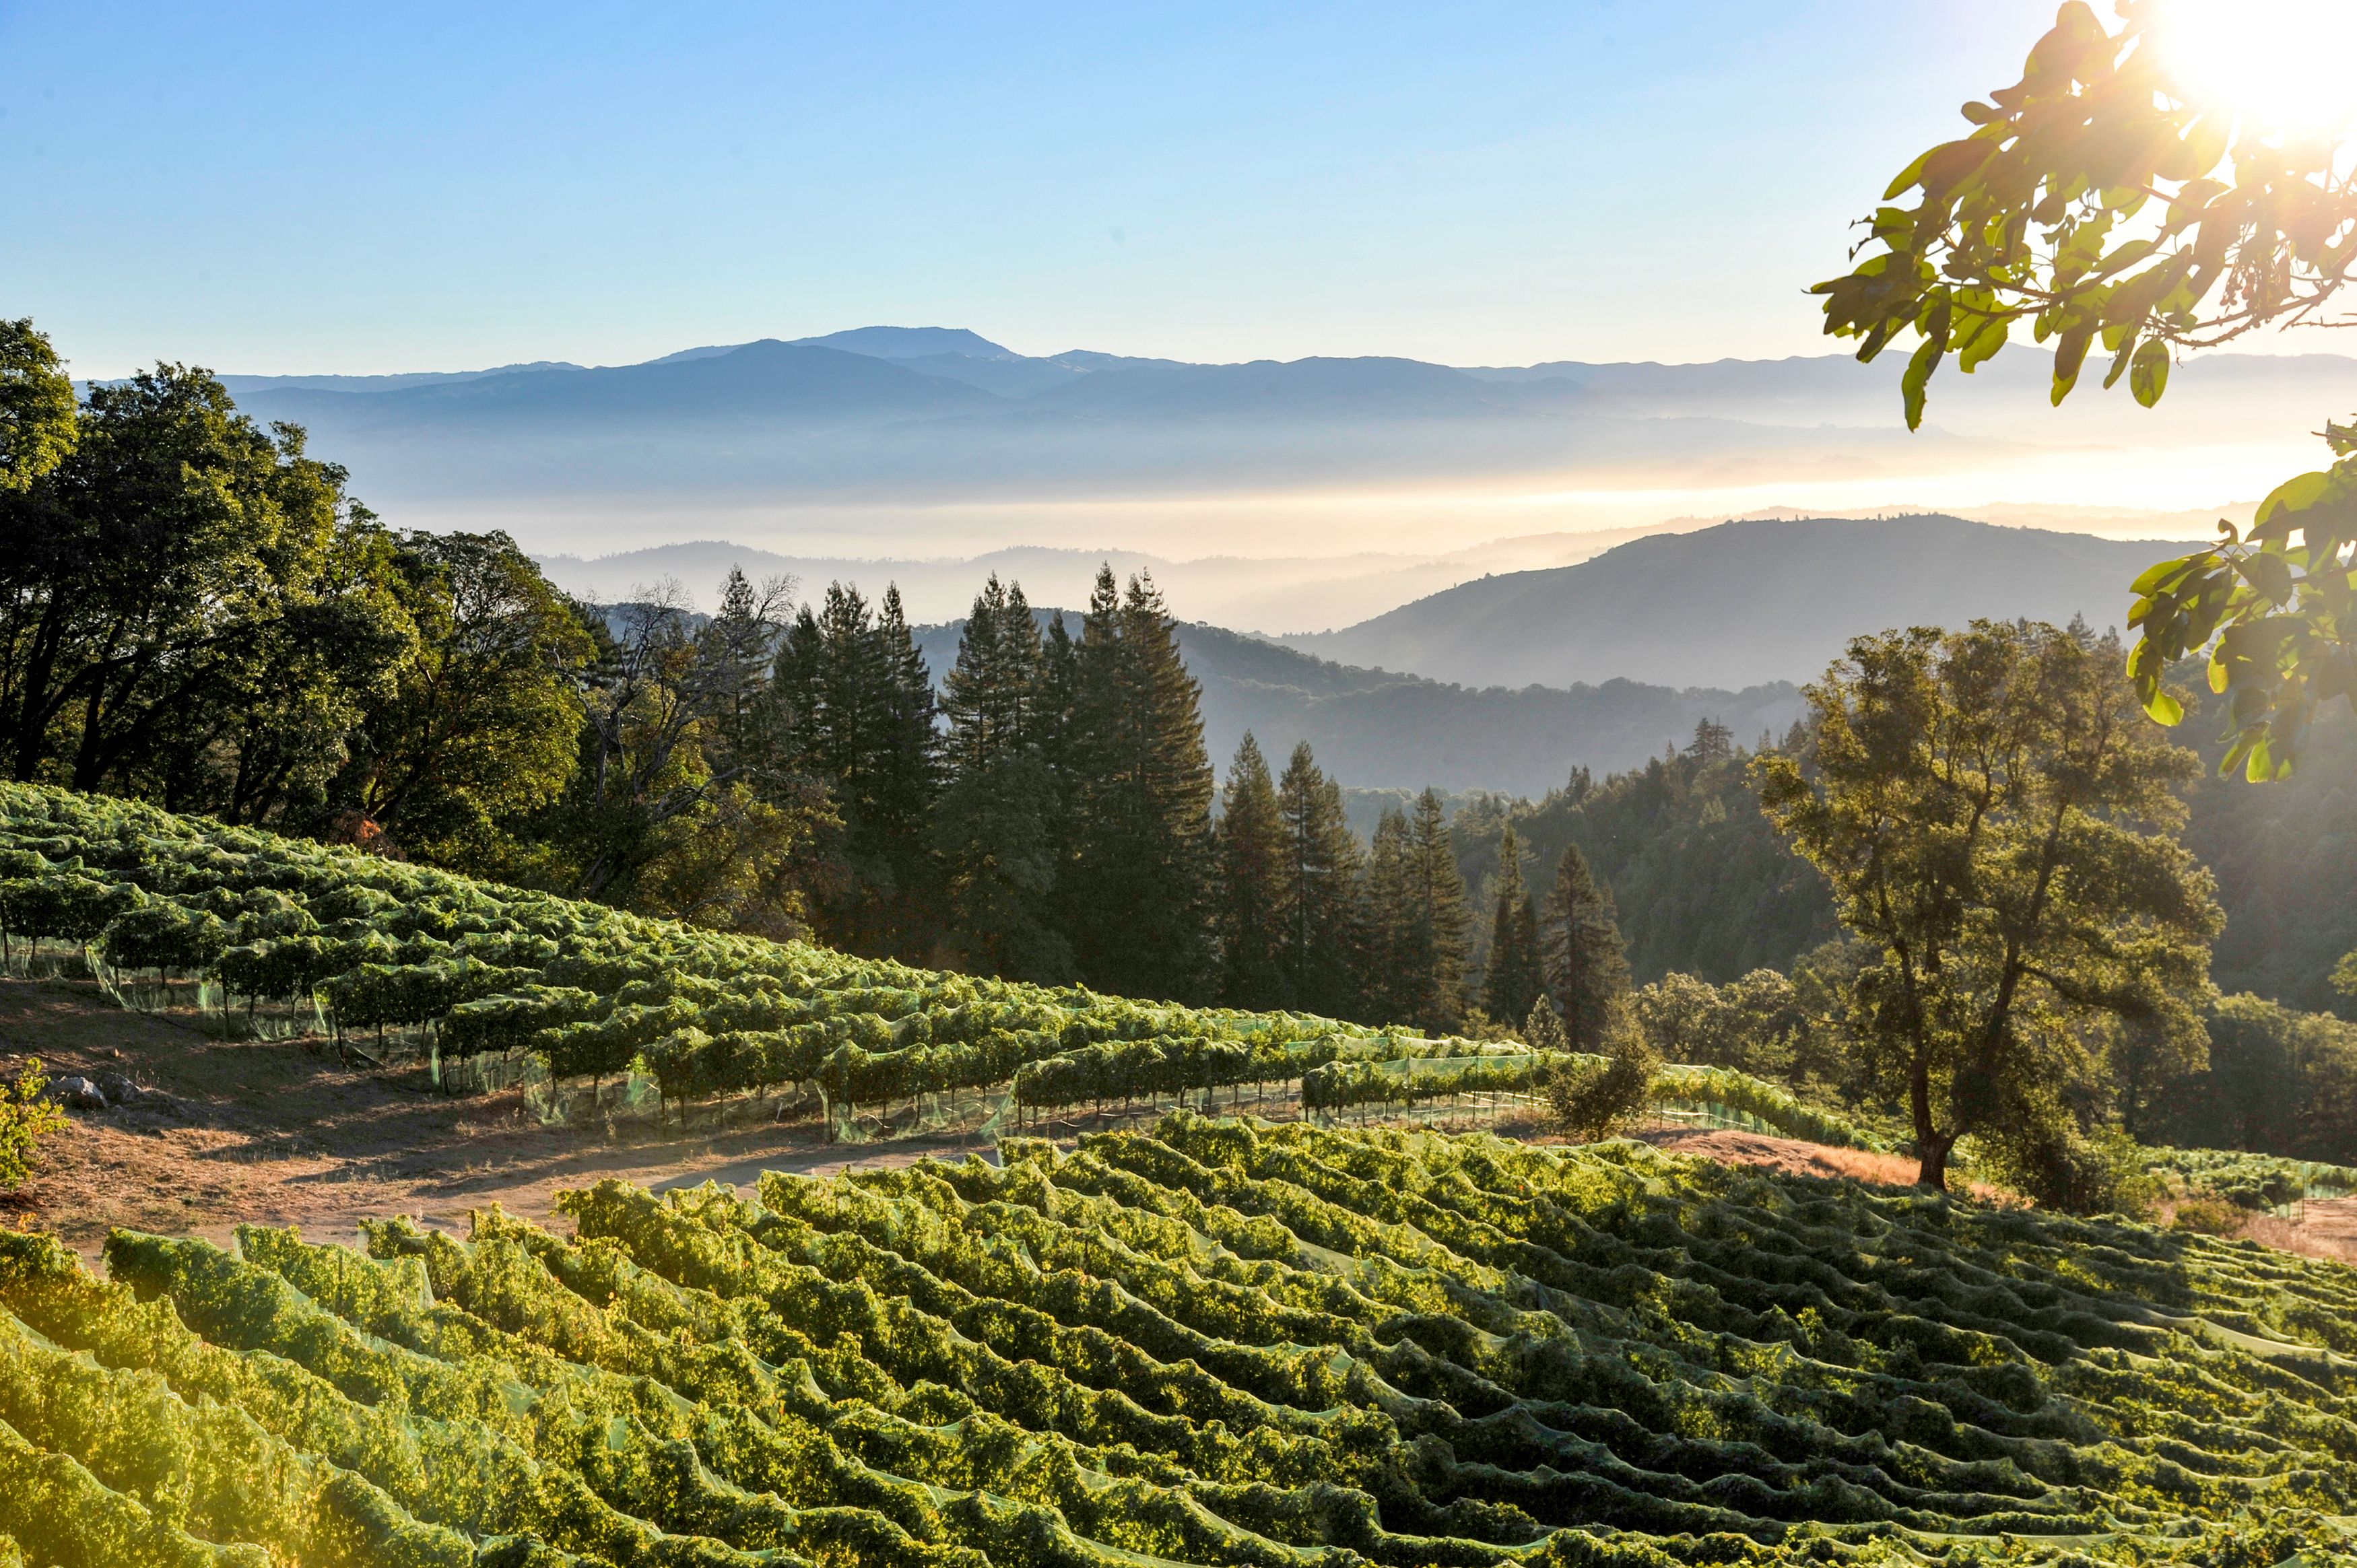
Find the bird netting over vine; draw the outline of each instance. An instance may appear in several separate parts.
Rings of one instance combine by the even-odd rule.
[[[830,1568],[1146,1568],[1152,1563],[1285,1568],[1670,1568],[1674,1564],[2347,1563],[2357,1499],[2357,1273],[2252,1245],[1683,1161],[1629,1143],[1546,1149],[1494,1138],[1170,1117],[1150,1131],[1004,1144],[1003,1157],[657,1195],[613,1181],[559,1198],[574,1238],[487,1211],[464,1240],[397,1220],[366,1226],[369,1255],[248,1227],[234,1249],[117,1231],[102,1283],[54,1240],[0,1232],[0,1528],[39,1563],[130,1564],[823,1564]]]

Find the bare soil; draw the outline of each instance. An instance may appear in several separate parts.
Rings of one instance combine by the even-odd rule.
[[[1739,1130],[1673,1128],[1641,1132],[1637,1136],[1666,1152],[1708,1158],[1726,1164],[1751,1165],[1785,1174],[1828,1177],[1846,1177],[1875,1185],[1909,1186],[1915,1181],[1916,1163],[1902,1156],[1830,1146]]]
[[[641,1120],[593,1126],[542,1126],[517,1091],[453,1098],[434,1091],[422,1072],[346,1066],[307,1044],[223,1041],[167,1017],[121,1011],[87,983],[0,981],[0,1070],[13,1077],[25,1056],[38,1056],[47,1070],[93,1075],[111,1069],[172,1099],[71,1114],[70,1128],[44,1144],[38,1174],[0,1209],[5,1220],[55,1230],[77,1250],[94,1254],[111,1226],[224,1240],[239,1222],[297,1226],[318,1240],[350,1240],[361,1219],[404,1213],[447,1226],[493,1202],[540,1222],[550,1219],[554,1194],[612,1176],[659,1188],[705,1182],[748,1183],[764,1169],[830,1174],[846,1165],[896,1165],[960,1147],[957,1140],[913,1138],[871,1147],[830,1145],[810,1122],[683,1130]]]
[[[1831,1147],[1753,1133],[1726,1130],[1670,1130],[1639,1133],[1638,1136],[1666,1151],[1796,1175],[1850,1178],[1878,1186],[1905,1187],[1914,1183],[1915,1163],[1903,1156]],[[2251,1214],[2242,1219],[2236,1237],[2284,1251],[2347,1262],[2357,1262],[2357,1196],[2307,1201],[2285,1214]],[[1972,1189],[1977,1197],[2001,1201],[2020,1200],[1977,1182]],[[2174,1205],[2164,1202],[2153,1219],[2165,1226],[2173,1219]]]
[[[1900,1155],[1824,1145],[1799,1140],[1733,1129],[1666,1128],[1641,1130],[1635,1135],[1666,1152],[1710,1159],[1723,1164],[1749,1165],[1790,1175],[1849,1178],[1871,1185],[1899,1187],[1914,1187],[1918,1168],[1916,1160]],[[1972,1195],[1991,1201],[2019,1201],[1986,1183],[1972,1183]]]
[[[0,1071],[13,1077],[25,1056],[38,1056],[46,1069],[91,1075],[111,1069],[170,1097],[71,1115],[70,1128],[45,1144],[37,1175],[16,1194],[0,1196],[0,1222],[48,1228],[92,1257],[113,1226],[225,1240],[239,1223],[297,1226],[316,1240],[352,1240],[361,1219],[403,1213],[454,1228],[490,1204],[550,1224],[555,1195],[612,1176],[660,1189],[704,1183],[748,1184],[766,1169],[826,1176],[848,1167],[891,1166],[976,1145],[952,1136],[904,1138],[869,1145],[831,1145],[813,1122],[660,1125],[641,1117],[593,1125],[543,1126],[516,1090],[451,1098],[434,1090],[421,1071],[342,1064],[312,1043],[223,1041],[174,1017],[124,1012],[84,982],[0,980]],[[1663,1151],[1785,1173],[1901,1187],[1913,1184],[1912,1160],[1747,1132],[1673,1127],[1638,1133]],[[2241,1233],[2253,1241],[2311,1255],[2357,1262],[2357,1197],[2309,1202],[2287,1216],[2251,1216]],[[1538,1142],[1560,1142],[1534,1124],[1497,1116],[1464,1122]],[[1067,1137],[1107,1117],[1060,1122],[1043,1131]]]

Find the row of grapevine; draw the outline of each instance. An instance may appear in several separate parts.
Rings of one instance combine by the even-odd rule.
[[[1110,1042],[1170,1040],[1265,1048],[1296,1039],[1376,1034],[1329,1021],[1154,1004],[857,960],[810,946],[705,931],[253,831],[175,817],[139,804],[27,786],[0,785],[0,933],[16,943],[81,942],[109,976],[206,976],[231,1007],[264,1003],[313,1013],[332,1036],[373,1055],[404,1045],[439,1059],[530,1053],[558,1079],[597,1079],[643,1069],[676,1099],[804,1085],[851,1104],[1009,1084],[1024,1065]]]
[[[1702,1107],[1719,1113],[1734,1112],[1781,1135],[1837,1147],[1888,1152],[1888,1142],[1838,1114],[1801,1100],[1781,1086],[1729,1069],[1697,1065],[1668,1065],[1658,1070],[1649,1092],[1659,1104]]]
[[[0,785],[0,940],[86,943],[95,970],[126,1000],[139,978],[200,977],[227,1014],[251,1023],[264,1006],[317,1024],[340,1044],[377,1060],[414,1049],[436,1073],[483,1079],[481,1060],[535,1060],[554,1080],[597,1084],[643,1073],[672,1103],[784,1091],[843,1108],[992,1090],[1025,1112],[1295,1084],[1306,1111],[1529,1090],[1541,1064],[1518,1047],[1415,1036],[1311,1017],[1179,1007],[913,969],[796,944],[705,931],[262,832],[172,816],[140,804],[23,785]],[[1715,1103],[1739,1104],[1777,1126],[1815,1125],[1780,1090],[1720,1073],[1708,1085]]]
[[[2344,1196],[2357,1191],[2357,1168],[2239,1151],[2147,1147],[2140,1151],[2147,1171],[2172,1178],[2190,1188],[2212,1191],[2242,1208],[2256,1209],[2283,1208],[2316,1197]]]
[[[490,1210],[463,1240],[398,1220],[368,1226],[366,1254],[249,1227],[235,1248],[115,1232],[103,1281],[52,1240],[0,1232],[0,1530],[40,1563],[930,1564],[948,1568],[1140,1568],[1145,1562],[1280,1568],[1673,1568],[1674,1564],[2190,1563],[2346,1561],[2357,1503],[2357,1282],[2345,1268],[2230,1242],[1688,1163],[1626,1143],[1559,1150],[1493,1138],[1169,1117],[1149,1132],[1002,1144],[1003,1162],[932,1163],[827,1179],[766,1176],[755,1198],[716,1187],[658,1196],[612,1181],[561,1198],[572,1239]]]

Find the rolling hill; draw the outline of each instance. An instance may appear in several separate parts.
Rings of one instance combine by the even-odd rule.
[[[1490,576],[1445,590],[1346,629],[1284,638],[1286,644],[1325,658],[1473,686],[1562,685],[1611,676],[1673,686],[1738,686],[1814,679],[1854,635],[1913,625],[1958,626],[1976,618],[2026,618],[2062,623],[2080,614],[2098,628],[2124,622],[2130,582],[2147,565],[2185,546],[1996,526],[1937,515],[1881,520],[1824,519],[1735,521],[1694,532],[1641,537],[1575,565]]]

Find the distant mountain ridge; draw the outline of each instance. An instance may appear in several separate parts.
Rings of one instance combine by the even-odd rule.
[[[1082,349],[1028,356],[968,328],[871,326],[808,337],[687,349],[638,364],[588,368],[563,361],[380,377],[231,377],[228,384],[258,418],[300,422],[373,505],[423,503],[441,508],[449,526],[484,526],[484,512],[526,501],[552,521],[576,500],[690,511],[846,501],[909,506],[1089,497],[1119,499],[1444,482],[1468,489],[1583,473],[1616,488],[1640,474],[1696,478],[1966,468],[2021,444],[2275,440],[2357,400],[2357,359],[2201,356],[2179,367],[2161,411],[2090,396],[2060,413],[2043,408],[2044,356],[2025,347],[1943,385],[1925,433],[1909,436],[1899,421],[1895,363],[1859,364],[1844,355],[1674,366],[1559,360],[1467,370],[1382,354],[1204,364]],[[1158,536],[1129,542],[1171,553]]]
[[[699,597],[712,592],[733,565],[756,581],[787,574],[813,594],[834,580],[850,583],[877,597],[887,584],[897,584],[911,620],[942,622],[963,614],[988,574],[1020,582],[1039,603],[1082,603],[1099,564],[1109,564],[1121,577],[1144,570],[1155,576],[1171,604],[1189,618],[1234,628],[1266,628],[1275,615],[1284,627],[1351,624],[1412,599],[1489,573],[1565,564],[1592,555],[1641,532],[1632,530],[1517,536],[1432,555],[1360,552],[1343,555],[1197,555],[1177,558],[1132,550],[1013,545],[975,553],[920,557],[780,553],[714,538],[667,542],[590,557],[545,552],[535,557],[560,588],[593,600],[609,603],[671,578]]]
[[[2081,614],[2098,629],[2124,625],[2135,575],[2184,545],[2011,528],[1932,515],[1874,520],[1828,518],[1738,521],[1688,532],[1641,537],[1573,565],[1491,576],[1462,584],[1346,628],[1278,639],[1327,659],[1479,687],[1557,686],[1609,676],[1671,686],[1735,686],[1813,680],[1856,635],[1915,625],[1958,627],[1976,618],[2041,619],[2061,624]]]

